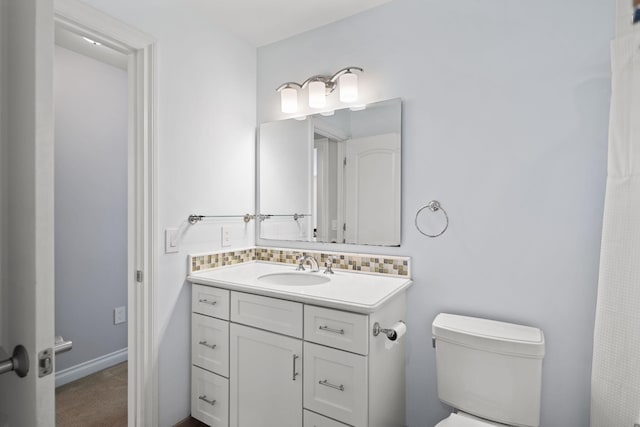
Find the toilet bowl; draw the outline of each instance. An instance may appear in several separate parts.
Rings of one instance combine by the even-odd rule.
[[[449,414],[451,415],[438,423],[435,427],[508,427],[507,425],[493,422],[472,416],[472,415],[461,412]]]

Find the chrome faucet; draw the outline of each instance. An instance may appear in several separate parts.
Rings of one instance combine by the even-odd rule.
[[[329,256],[325,262],[325,269],[323,273],[326,274],[334,274],[333,270],[332,269],[334,258],[331,256]]]
[[[305,255],[307,256],[302,256],[298,258],[298,266],[296,270],[299,271],[305,271],[304,264],[305,262],[309,261],[311,267],[310,271],[313,272],[318,272],[319,270],[319,266],[317,261],[313,256]]]

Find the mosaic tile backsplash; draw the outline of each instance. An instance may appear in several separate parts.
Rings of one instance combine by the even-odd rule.
[[[273,262],[289,264],[296,264],[299,257],[309,255],[315,257],[322,268],[329,256],[334,258],[333,269],[406,277],[410,277],[410,257],[383,256],[379,255],[311,251],[288,249],[279,249],[258,247],[254,248],[200,255],[190,256],[190,271],[194,272],[207,270],[230,265],[253,261]]]

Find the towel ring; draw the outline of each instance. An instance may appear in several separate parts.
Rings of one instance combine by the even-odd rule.
[[[422,234],[428,237],[433,238],[441,236],[448,228],[449,224],[449,218],[447,213],[437,200],[432,200],[424,206],[417,211],[415,218],[415,225],[418,231]],[[446,219],[446,223],[443,229],[439,233],[435,234],[429,234],[425,232],[419,227],[418,222],[418,218],[420,214],[424,209],[428,209],[433,212],[442,211]]]

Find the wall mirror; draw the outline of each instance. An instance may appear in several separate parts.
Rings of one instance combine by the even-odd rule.
[[[306,117],[302,120],[290,119],[261,124],[259,129],[257,173],[258,181],[258,231],[260,239],[390,246],[400,246],[401,208],[401,99],[394,99],[366,105],[366,108],[348,108]]]

